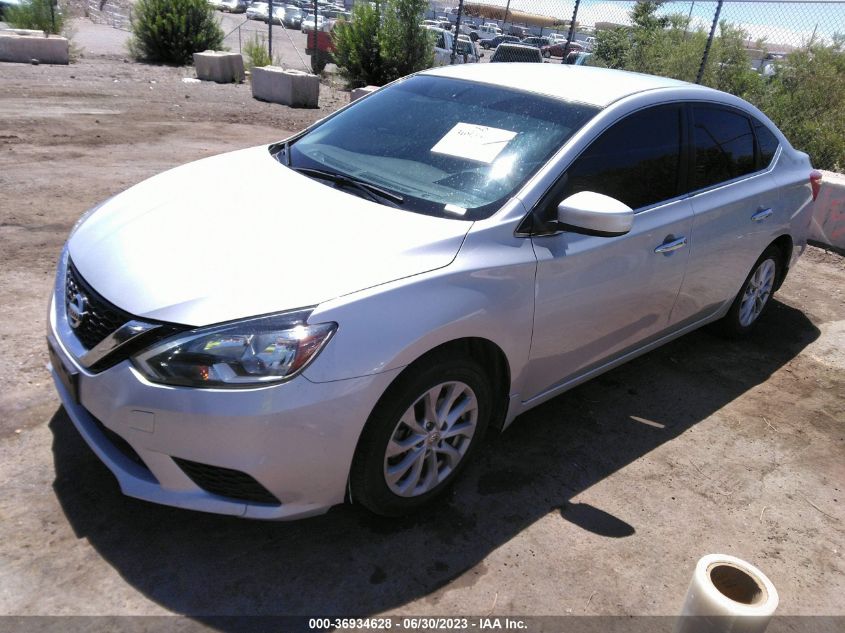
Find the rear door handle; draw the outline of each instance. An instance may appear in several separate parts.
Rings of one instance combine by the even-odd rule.
[[[659,254],[665,254],[670,253],[685,247],[687,244],[687,237],[681,237],[674,240],[666,242],[655,248],[654,253]]]
[[[760,222],[768,218],[773,214],[773,211],[770,207],[765,209],[761,209],[756,212],[751,216],[751,220],[756,222]]]

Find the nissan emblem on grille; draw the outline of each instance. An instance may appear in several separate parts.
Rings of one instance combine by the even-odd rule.
[[[80,326],[87,313],[86,309],[88,301],[83,293],[77,292],[72,299],[68,300],[66,308],[68,320],[71,327],[75,329]]]

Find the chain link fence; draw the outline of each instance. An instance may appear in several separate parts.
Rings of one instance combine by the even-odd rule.
[[[841,0],[639,0],[465,0],[457,5],[432,4],[429,17],[456,23],[460,15],[460,31],[479,46],[490,50],[486,61],[536,61],[604,66],[661,75],[703,84],[738,95],[757,105],[780,127],[797,148],[807,151],[817,167],[839,171],[845,170],[845,3]],[[527,48],[540,49],[538,55]]]

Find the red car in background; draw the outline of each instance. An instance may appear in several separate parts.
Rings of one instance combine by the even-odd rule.
[[[566,42],[560,42],[547,46],[541,47],[541,52],[544,58],[557,57],[564,57],[564,51],[567,46]],[[574,52],[572,51],[580,52],[585,50],[585,46],[581,42],[572,41],[569,45],[568,52]]]

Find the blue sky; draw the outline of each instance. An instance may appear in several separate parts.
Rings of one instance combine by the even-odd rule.
[[[822,0],[815,2],[769,2],[758,0],[735,1],[725,0],[722,11],[721,18],[740,25],[748,31],[752,39],[765,38],[769,44],[787,44],[795,46],[805,45],[816,28],[816,38],[827,39],[835,32],[845,33],[845,2]],[[613,0],[581,0],[578,21],[589,26],[597,21],[629,22],[627,15],[634,2]],[[709,29],[717,2],[713,0],[695,0],[694,4],[689,0],[666,2],[660,13],[682,13],[687,15],[693,6],[692,18],[694,25]],[[511,0],[511,9],[565,18],[571,17],[575,0]],[[491,4],[505,6],[507,0],[476,0]]]

